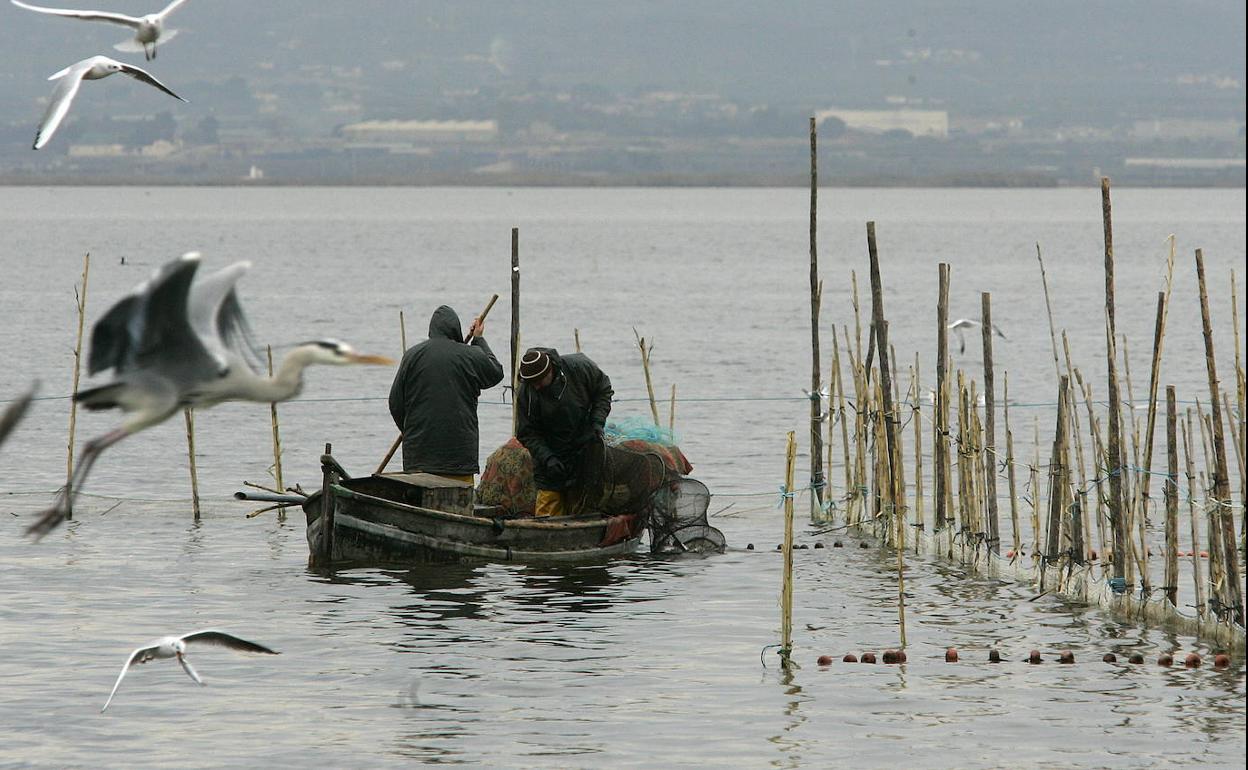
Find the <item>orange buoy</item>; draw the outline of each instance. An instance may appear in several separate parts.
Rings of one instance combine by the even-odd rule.
[[[1038,664],[1042,663],[1042,659],[1039,650],[1031,650],[1028,659],[1028,663],[1033,664]]]
[[[907,660],[907,655],[904,649],[898,649],[897,652],[897,659],[899,663],[905,663]]]
[[[1229,667],[1230,663],[1229,655],[1224,653],[1220,653],[1214,656],[1214,668],[1223,669]]]
[[[1144,664],[1144,656],[1140,652],[1135,652],[1130,655],[1128,661],[1132,664]]]
[[[1063,664],[1072,664],[1076,662],[1072,651],[1068,650],[1061,651],[1059,658],[1059,662]]]
[[[1103,662],[1109,663],[1113,663],[1117,662],[1117,658],[1115,654],[1111,652],[1103,654]]]
[[[829,655],[824,654],[818,657],[817,661],[817,665],[821,666],[825,666],[829,665],[833,663],[833,658]]]
[[[842,661],[846,663],[858,663],[858,659],[853,653],[847,654],[843,657]]]
[[[864,652],[861,657],[861,663],[873,664],[877,663],[876,655],[872,652]]]
[[[892,649],[888,649],[883,652],[881,657],[883,664],[894,664],[898,662],[897,655],[897,651]]]
[[[945,662],[953,663],[959,661],[957,649],[951,647],[946,650],[945,655]]]
[[[1199,668],[1202,664],[1202,659],[1200,655],[1194,652],[1188,654],[1185,659],[1185,666],[1188,668]]]
[[[1173,665],[1173,657],[1170,653],[1165,653],[1160,656],[1158,660],[1158,665],[1165,667],[1169,667]]]

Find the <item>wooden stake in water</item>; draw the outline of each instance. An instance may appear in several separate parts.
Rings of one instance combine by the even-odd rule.
[[[987,529],[989,550],[994,553],[1000,553],[1000,539],[997,498],[996,493],[996,470],[997,462],[995,423],[995,390],[992,342],[993,332],[991,310],[991,294],[984,291],[981,295],[981,320],[984,361],[985,434],[984,451],[986,456],[985,491],[987,506]]]
[[[1214,352],[1213,335],[1209,310],[1202,250],[1197,248],[1195,255],[1208,379],[1211,398],[1212,439],[1214,454],[1213,502],[1217,507],[1217,518],[1223,554],[1228,602],[1232,620],[1241,627],[1244,623],[1243,594],[1233,520],[1230,514],[1231,497],[1217,373]]]
[[[921,390],[919,357],[916,351],[912,372],[914,387],[913,414],[912,419],[914,428],[915,488],[915,512],[913,520],[917,533],[922,533],[925,529],[922,447]],[[918,553],[920,538],[915,536],[915,552]]]
[[[77,393],[80,379],[81,362],[90,257],[89,252],[84,257],[81,290],[76,289],[77,329],[71,394]],[[67,448],[66,502],[66,519],[72,520],[72,482],[74,463],[77,402],[71,398]]]
[[[1185,462],[1185,471],[1191,542],[1191,558],[1197,614],[1199,618],[1205,618],[1208,610],[1205,599],[1204,583],[1201,577],[1199,553],[1200,549],[1199,522],[1194,497],[1196,486],[1196,478],[1192,453],[1192,431],[1191,427],[1192,411],[1189,407],[1186,413],[1186,421],[1183,427],[1183,446]]]
[[[1170,385],[1166,389],[1167,478],[1164,484],[1165,512],[1165,560],[1164,589],[1165,595],[1170,604],[1177,607],[1178,569],[1178,490],[1177,486],[1178,470],[1176,393],[1174,386]]]
[[[283,477],[281,456],[282,452],[276,402],[270,404],[272,446],[274,460],[274,477],[276,484],[276,489],[280,492],[285,490]],[[273,375],[273,362],[271,346],[266,346],[268,375],[271,379]],[[285,506],[278,506],[278,520],[285,519]]]
[[[1116,336],[1114,286],[1114,262],[1110,186],[1109,177],[1102,177],[1101,184],[1104,243],[1105,301],[1108,384],[1108,436],[1106,465],[1109,473],[1109,494],[1108,507],[1113,540],[1113,578],[1118,581],[1125,581],[1129,538],[1124,513],[1124,499],[1122,487],[1123,457],[1121,441],[1120,401],[1115,346]]]
[[[1069,390],[1069,379],[1063,375],[1059,387],[1056,427],[1050,464],[1050,491],[1048,527],[1047,531],[1045,557],[1050,561],[1056,561],[1061,553],[1061,534],[1067,483],[1067,471],[1064,460],[1065,455],[1068,394]]]
[[[1049,328],[1053,358],[1055,369],[1055,374],[1060,381],[1061,373],[1058,358],[1055,327],[1047,282],[1047,278],[1041,253],[1040,244],[1036,243],[1036,251],[1041,273],[1043,291],[1045,299]]]
[[[519,348],[520,342],[520,276],[519,253],[519,228],[512,228],[511,235],[511,290],[510,367],[511,378],[510,385],[510,391],[512,395],[512,435],[515,435],[518,418],[517,409],[516,388],[518,376],[518,368],[521,355]]]
[[[189,470],[192,490],[192,496],[193,516],[195,521],[199,521],[201,516],[195,454],[194,427],[194,409],[187,407],[184,411],[188,449]]]
[[[1018,556],[1021,550],[1020,527],[1016,481],[1014,448],[1009,419],[1008,371],[1004,373],[1003,382],[1004,425],[1006,440],[1006,462],[1010,500],[1011,522],[1013,533],[1013,549],[1014,559]]]
[[[948,264],[940,263],[938,267],[939,273],[937,319],[937,358],[935,398],[934,493],[935,529],[939,532],[947,526],[949,512],[946,506],[948,477],[948,435],[949,429],[947,369],[948,365],[948,343],[947,336],[950,269]]]
[[[672,434],[674,441],[674,426],[676,410],[676,385],[674,382],[671,386],[671,390],[669,406],[669,433]]]
[[[810,157],[810,191],[809,236],[812,366],[811,375],[810,474],[811,482],[810,513],[812,518],[821,515],[825,496],[823,470],[823,443],[821,429],[822,415],[820,345],[819,323],[821,306],[822,284],[818,274],[817,229],[818,168],[817,159],[817,127],[815,117],[809,119]]]
[[[648,396],[650,406],[654,423],[656,427],[661,425],[658,412],[650,370],[650,354],[652,351],[652,345],[648,347],[645,338],[641,337],[635,328],[633,329],[640,353]]]
[[[790,431],[787,436],[784,499],[784,538],[782,547],[783,568],[781,602],[781,634],[780,653],[783,669],[788,670],[794,665],[791,658],[792,648],[793,547],[794,493],[793,488],[795,471],[796,447],[795,432]]]

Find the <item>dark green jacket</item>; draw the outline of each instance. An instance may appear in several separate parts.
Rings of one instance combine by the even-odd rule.
[[[561,356],[552,348],[538,348],[550,356],[555,375],[551,383],[540,391],[523,383],[519,385],[517,397],[517,437],[533,456],[535,483],[539,489],[554,490],[563,489],[575,483],[581,450],[601,433],[610,410],[613,392],[609,378],[588,356],[578,353]],[[551,462],[555,457],[563,467],[562,474]]]
[[[429,338],[405,351],[389,395],[389,410],[403,437],[403,469],[448,475],[468,475],[477,473],[479,468],[479,434],[477,409],[479,392],[500,383],[504,370],[483,338],[474,338],[471,344],[464,343],[458,316],[449,306],[441,306],[432,315],[429,326]]]

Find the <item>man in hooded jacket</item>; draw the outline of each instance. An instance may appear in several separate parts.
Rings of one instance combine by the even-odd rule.
[[[503,369],[483,337],[484,325],[474,318],[466,345],[458,316],[451,307],[443,305],[435,310],[430,320],[428,339],[408,349],[402,358],[389,395],[389,410],[402,435],[404,471],[431,473],[471,483],[479,468],[478,398],[481,392],[499,383],[503,377]]]
[[[517,437],[533,457],[537,502],[535,515],[541,517],[567,514],[564,491],[576,485],[585,448],[593,441],[601,441],[606,419],[610,411],[613,392],[609,378],[588,356],[578,353],[561,356],[554,348],[530,348],[524,355],[519,366],[520,382],[517,395]]]

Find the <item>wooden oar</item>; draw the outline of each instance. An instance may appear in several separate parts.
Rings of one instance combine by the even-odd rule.
[[[375,472],[379,474],[382,473],[402,443],[402,432],[394,441]],[[483,311],[476,318],[477,322],[483,324],[486,317],[498,299],[499,294],[493,294]],[[471,344],[472,338],[472,328],[470,324],[469,332],[464,340],[465,344]]]

